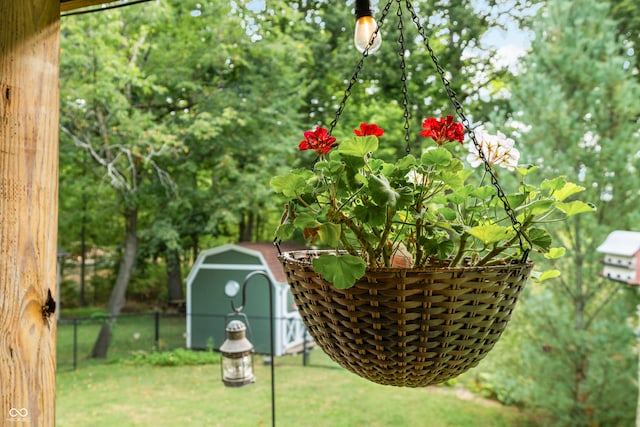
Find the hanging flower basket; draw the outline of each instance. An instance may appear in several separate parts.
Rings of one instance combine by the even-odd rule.
[[[478,364],[492,348],[505,329],[519,295],[531,273],[533,265],[527,258],[532,249],[550,258],[563,255],[563,248],[553,248],[551,236],[541,225],[593,210],[588,204],[570,198],[585,189],[561,177],[547,178],[538,187],[527,181],[536,168],[518,164],[519,153],[512,140],[500,132],[492,136],[481,128],[472,129],[409,1],[404,3],[424,42],[460,121],[451,116],[424,119],[421,135],[427,139],[427,146],[415,155],[410,152],[410,132],[402,26],[398,26],[407,154],[393,163],[379,154],[380,141],[385,131],[376,124],[362,123],[352,139],[331,136],[363,63],[358,64],[329,130],[319,126],[304,133],[299,150],[313,150],[317,156],[311,167],[295,169],[270,181],[273,191],[284,196],[285,210],[275,240],[285,240],[298,233],[312,243],[331,250],[287,252],[280,255],[296,304],[309,331],[321,348],[336,362],[359,376],[380,384],[417,387],[444,382]],[[497,180],[496,165],[510,171],[510,192],[505,191]],[[385,18],[394,0],[389,0],[382,13]],[[397,0],[400,23],[403,2]],[[465,134],[469,141],[468,150],[464,150]],[[483,164],[484,170],[472,170]]]
[[[492,348],[504,331],[518,297],[530,274],[533,263],[514,263],[481,267],[447,267],[445,263],[420,269],[390,268],[368,269],[365,275],[350,289],[337,289],[314,271],[311,261],[323,251],[295,251],[283,253],[280,257],[298,309],[309,332],[316,342],[334,361],[357,375],[379,384],[398,386],[419,387],[440,383],[457,376],[478,364]]]

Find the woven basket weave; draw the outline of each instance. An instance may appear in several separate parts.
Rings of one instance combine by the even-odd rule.
[[[309,332],[319,346],[337,363],[356,374],[375,383],[398,386],[419,387],[440,383],[457,376],[478,364],[492,348],[506,327],[517,299],[530,274],[533,262],[482,267],[439,267],[419,269],[390,268],[370,270],[351,288],[344,290],[336,289],[312,270],[311,261],[323,251],[294,251],[283,253],[279,258],[284,267],[297,307]]]

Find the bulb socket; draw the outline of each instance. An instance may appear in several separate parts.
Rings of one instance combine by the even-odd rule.
[[[355,5],[355,16],[356,20],[357,20],[362,17],[369,16],[373,16],[373,13],[371,9],[370,0],[356,0]]]

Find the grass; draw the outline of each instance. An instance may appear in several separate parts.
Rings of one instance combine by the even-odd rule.
[[[139,366],[123,363],[99,364],[87,364],[75,371],[59,371],[57,378],[57,427],[168,426],[229,426],[234,427],[269,426],[271,422],[270,370],[256,357],[256,383],[242,388],[225,388],[221,381],[219,365],[182,366],[174,367]],[[527,416],[516,409],[502,406],[494,402],[467,396],[461,398],[454,388],[443,387],[418,389],[398,388],[378,385],[364,380],[338,367],[319,350],[313,350],[310,356],[311,366],[302,367],[301,357],[285,356],[276,359],[276,418],[278,426],[327,427],[381,427],[404,426],[427,427],[472,427],[529,426],[533,425]]]
[[[73,355],[74,325],[70,323],[58,325],[57,423],[57,427],[168,426],[225,426],[236,427],[267,426],[271,424],[270,370],[256,358],[257,383],[243,388],[226,388],[222,385],[219,365],[175,366],[154,366],[143,361],[143,365],[128,363],[147,359],[166,364],[166,354],[150,353],[156,347],[154,314],[122,316],[116,323],[107,361],[98,361],[87,359],[102,323],[99,312],[91,318],[76,321],[79,369],[73,370]],[[534,425],[527,416],[516,409],[500,405],[448,387],[433,387],[422,389],[393,388],[370,383],[340,368],[318,349],[311,353],[311,366],[303,367],[301,357],[286,356],[276,359],[276,417],[278,426],[325,427],[390,427],[397,426],[438,427],[529,426]],[[184,346],[185,317],[160,318],[160,349],[176,349]],[[185,359],[188,355],[174,352],[169,361],[178,356]],[[117,363],[123,359],[130,362]]]

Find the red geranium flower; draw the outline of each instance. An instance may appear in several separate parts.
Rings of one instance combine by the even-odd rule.
[[[355,136],[374,136],[379,137],[384,134],[384,130],[380,128],[377,124],[368,124],[364,122],[360,124],[360,129],[354,129]]]
[[[453,115],[449,115],[445,118],[436,119],[432,117],[424,120],[423,125],[424,130],[419,133],[427,138],[431,137],[438,145],[442,145],[447,142],[457,141],[462,143],[464,139],[464,129],[462,124],[454,121]]]
[[[304,132],[304,140],[300,142],[299,147],[300,151],[312,149],[319,154],[327,154],[333,148],[336,138],[328,134],[328,130],[319,126],[313,131],[308,131]]]

